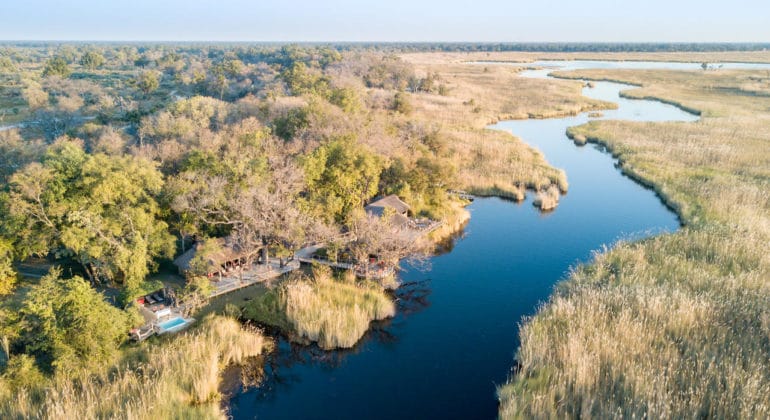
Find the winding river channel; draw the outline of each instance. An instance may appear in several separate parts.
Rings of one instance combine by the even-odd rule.
[[[265,384],[238,394],[229,400],[229,410],[234,419],[259,418],[329,419],[394,418],[496,418],[497,412],[496,386],[505,382],[518,346],[518,325],[546,301],[558,281],[565,278],[572,266],[591,260],[592,252],[624,239],[635,239],[679,228],[677,216],[665,207],[654,193],[621,174],[611,156],[592,145],[577,147],[565,137],[565,129],[591,120],[586,113],[574,117],[501,122],[489,128],[508,131],[543,153],[550,164],[566,171],[570,188],[555,211],[541,215],[532,205],[533,193],[521,204],[494,198],[478,199],[469,206],[472,216],[462,236],[456,239],[451,249],[433,258],[430,271],[407,270],[403,275],[397,316],[388,322],[377,324],[354,350],[331,352],[280,342],[278,350],[268,361]],[[622,99],[618,93],[633,86],[598,81],[593,88],[585,88],[583,92],[588,97],[618,103],[618,110],[605,111],[602,118],[641,121],[695,121],[699,118],[675,107],[655,101]],[[700,70],[698,63],[590,62],[538,62],[534,64],[567,70],[582,68],[642,68]],[[522,71],[522,77],[547,77],[549,69]]]

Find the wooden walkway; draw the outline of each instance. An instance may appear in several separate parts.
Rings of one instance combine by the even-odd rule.
[[[325,244],[316,244],[298,250],[295,254],[295,260],[307,264],[311,264],[315,263],[328,266],[333,268],[349,270],[355,268],[355,264],[340,262],[333,262],[326,259],[314,258],[314,254],[325,246]]]
[[[448,190],[447,192],[460,198],[469,201],[474,201],[475,197],[473,195],[461,190]]]
[[[242,276],[238,275],[234,276],[226,277],[216,282],[212,282],[215,288],[208,298],[211,299],[251,286],[258,283],[263,283],[300,268],[300,262],[295,260],[281,266],[280,260],[272,259],[267,267],[259,265],[254,269],[244,272]],[[142,326],[131,331],[132,338],[137,341],[143,341],[152,335],[166,333],[177,332],[177,330],[171,330],[163,331],[157,326],[165,320],[177,317],[183,318],[188,324],[195,319],[185,317],[184,314],[190,307],[186,303],[182,303],[175,307],[171,308],[171,313],[161,319],[146,319],[146,323]]]
[[[353,270],[358,278],[380,279],[394,274],[395,270],[391,267],[384,268],[380,267],[372,267],[371,265],[369,270],[365,272],[361,265],[357,264],[341,262],[333,262],[327,259],[313,257],[318,250],[324,247],[324,244],[317,244],[301,249],[295,253],[295,259],[300,262],[306,264],[318,264],[328,266],[336,269]]]
[[[208,297],[213,298],[259,283],[263,283],[300,268],[299,260],[290,261],[283,266],[281,266],[279,261],[274,260],[269,263],[269,268],[259,265],[256,269],[245,272],[242,276],[237,275],[230,277],[226,277],[214,283],[215,289]]]

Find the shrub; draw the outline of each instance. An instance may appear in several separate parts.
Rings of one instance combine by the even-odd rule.
[[[412,112],[413,108],[407,97],[405,93],[401,92],[397,92],[394,96],[392,107],[392,111],[393,110],[401,114],[408,115]]]
[[[71,74],[71,70],[67,62],[64,58],[60,57],[51,57],[46,63],[43,72],[43,76],[47,77],[50,76],[58,76],[63,78],[67,78]]]

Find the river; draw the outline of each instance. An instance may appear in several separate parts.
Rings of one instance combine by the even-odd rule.
[[[539,213],[532,205],[533,193],[521,204],[495,198],[477,199],[469,208],[472,218],[450,251],[432,258],[430,271],[407,270],[401,277],[406,284],[400,291],[398,314],[394,319],[376,325],[354,350],[331,352],[280,342],[279,350],[270,358],[265,385],[233,396],[228,405],[233,418],[297,419],[496,418],[497,412],[496,385],[506,382],[518,343],[518,327],[524,318],[535,313],[539,304],[546,301],[558,281],[565,278],[574,264],[590,261],[593,252],[623,239],[634,239],[678,229],[678,217],[664,206],[656,195],[621,174],[611,156],[592,145],[577,147],[565,137],[565,129],[591,120],[586,114],[572,117],[537,120],[503,121],[489,128],[509,131],[542,152],[551,164],[567,171],[569,190],[553,213]],[[598,81],[593,88],[584,88],[585,96],[618,103],[619,109],[604,112],[604,118],[644,121],[694,121],[699,118],[675,107],[655,101],[620,99],[618,93],[632,86]],[[591,62],[547,62],[543,65],[566,69],[591,67]],[[632,68],[681,68],[683,64],[633,62]],[[522,77],[546,77],[549,70],[522,71]]]

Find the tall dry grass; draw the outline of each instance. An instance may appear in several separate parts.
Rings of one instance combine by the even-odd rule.
[[[577,114],[581,111],[612,108],[614,104],[594,100],[581,96],[581,83],[565,80],[545,80],[520,78],[514,68],[503,66],[484,66],[454,63],[439,60],[429,61],[414,60],[415,56],[406,54],[404,58],[414,64],[417,74],[439,74],[439,83],[446,86],[447,94],[415,93],[407,95],[414,108],[411,117],[440,127],[441,133],[447,137],[450,151],[445,158],[457,169],[458,187],[481,196],[498,196],[523,201],[527,190],[544,191],[554,185],[564,192],[568,189],[567,178],[563,171],[550,166],[542,154],[509,133],[486,129],[487,125],[505,119],[542,118]]]
[[[614,121],[593,122],[570,131],[607,146],[620,160],[624,172],[651,186],[678,211],[686,225],[681,231],[635,243],[627,243],[597,255],[593,263],[578,268],[557,290],[551,300],[523,325],[517,360],[520,368],[509,384],[499,390],[502,418],[535,417],[770,418],[770,252],[770,130],[770,99],[733,88],[758,74],[744,71],[688,72],[632,72],[584,71],[581,75],[597,79],[610,78],[645,85],[631,95],[653,96],[703,110],[704,119],[697,123],[637,123]]]
[[[456,153],[451,159],[459,169],[457,177],[461,188],[476,195],[483,196],[499,196],[519,201],[524,199],[526,190],[544,190],[551,186],[557,186],[563,193],[568,190],[567,176],[563,171],[550,166],[540,152],[531,148],[508,133],[489,130],[482,131],[458,131],[450,133],[450,140]]]
[[[228,365],[246,363],[250,358],[261,355],[269,345],[260,332],[252,330],[244,330],[237,321],[228,318],[211,317],[204,320],[199,328],[158,345],[145,345],[130,355],[130,361],[117,368],[95,374],[84,372],[74,380],[55,380],[45,388],[36,390],[20,389],[6,395],[0,403],[0,418],[9,419],[43,418],[52,419],[92,419],[96,418],[125,419],[187,418],[216,419],[227,418],[220,408],[219,384],[221,371]]]
[[[353,347],[367,331],[372,320],[384,320],[395,315],[395,304],[380,285],[369,282],[343,281],[334,279],[326,267],[314,270],[313,278],[298,277],[279,286],[245,308],[243,315],[250,319],[280,328],[296,339],[316,342],[321,348],[328,349]]]

